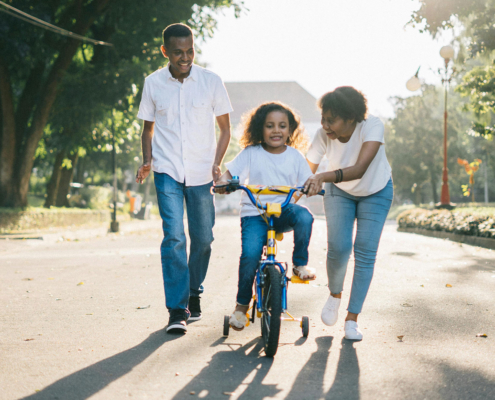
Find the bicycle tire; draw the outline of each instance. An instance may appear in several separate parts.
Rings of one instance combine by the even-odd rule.
[[[230,316],[228,315],[224,315],[223,335],[224,337],[228,337],[229,336],[230,322]]]
[[[274,265],[268,265],[265,269],[266,273],[265,284],[262,291],[262,300],[263,312],[261,318],[261,326],[262,336],[264,343],[265,353],[267,357],[272,357],[276,354],[278,347],[280,331],[282,308],[282,279],[281,274]]]

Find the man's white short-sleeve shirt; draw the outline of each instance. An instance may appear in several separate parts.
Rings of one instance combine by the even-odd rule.
[[[212,182],[212,165],[215,157],[216,143],[214,123],[214,117],[226,114],[233,111],[226,89],[220,77],[210,71],[196,65],[192,65],[190,74],[182,83],[174,78],[171,74],[168,67],[157,70],[146,78],[138,114],[138,118],[148,121],[154,121],[154,133],[152,141],[152,165],[153,171],[167,174],[178,182],[184,183],[188,186],[198,186]]]

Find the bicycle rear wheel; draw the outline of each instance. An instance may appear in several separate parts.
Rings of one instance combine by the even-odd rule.
[[[268,265],[265,269],[266,276],[264,285],[262,289],[262,302],[263,312],[261,318],[261,328],[266,357],[273,357],[277,352],[279,340],[281,319],[282,307],[282,275],[274,265]]]

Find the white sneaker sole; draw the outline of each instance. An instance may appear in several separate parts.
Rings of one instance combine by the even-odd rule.
[[[167,334],[169,332],[174,333],[183,333],[187,332],[187,327],[179,323],[175,324],[174,324],[167,326],[166,330]]]
[[[202,319],[202,315],[201,315],[197,317],[189,317],[187,321],[197,321]]]

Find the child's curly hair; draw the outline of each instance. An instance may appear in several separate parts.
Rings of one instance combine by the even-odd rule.
[[[284,113],[288,116],[290,134],[285,144],[303,152],[308,148],[308,139],[305,131],[300,121],[300,117],[288,106],[280,102],[267,102],[252,110],[243,116],[243,123],[244,129],[241,137],[239,143],[242,148],[252,145],[258,145],[264,143],[263,136],[263,131],[266,118],[270,112],[279,111]]]

